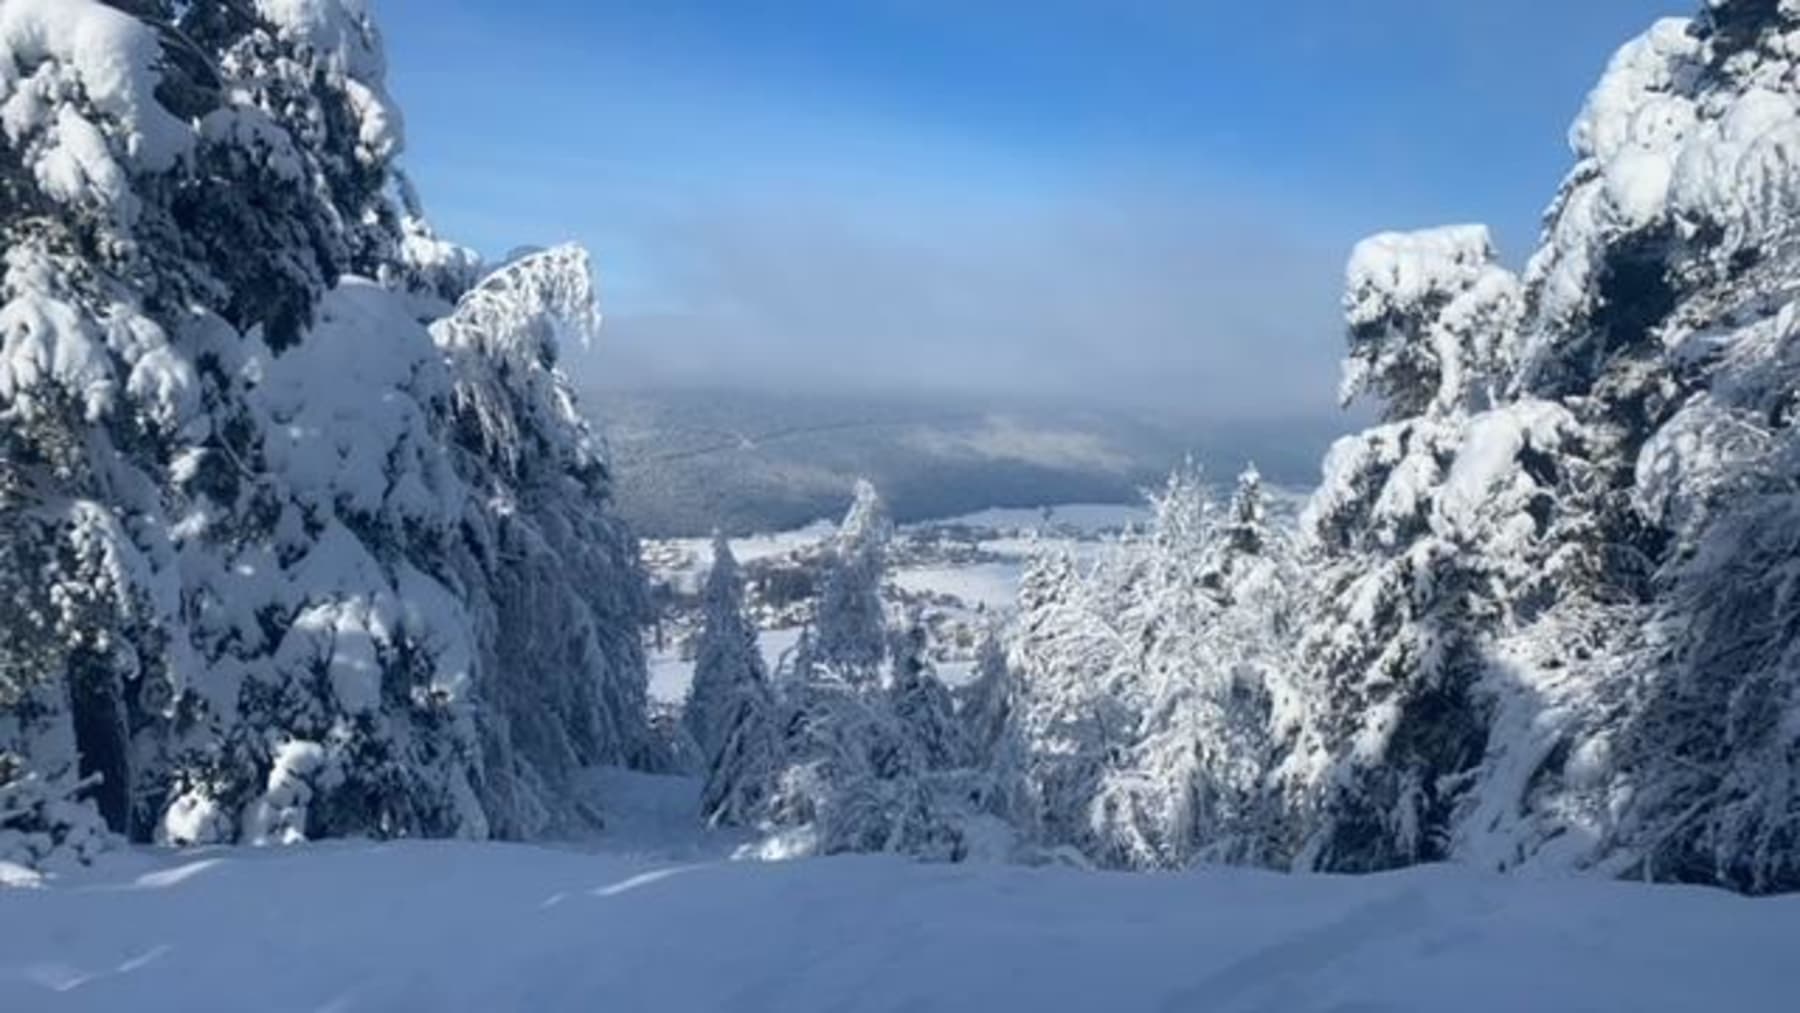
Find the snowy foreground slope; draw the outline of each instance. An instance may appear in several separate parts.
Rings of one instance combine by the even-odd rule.
[[[894,858],[849,857],[780,864],[733,862],[682,864],[529,846],[457,842],[337,843],[286,848],[125,853],[43,889],[0,890],[0,1010],[576,1010],[1278,1010],[1792,1010],[1792,942],[1800,928],[1800,898],[1747,899],[1715,891],[1585,880],[1502,878],[1436,866],[1356,879],[1223,870],[1161,876],[969,865],[921,865]]]

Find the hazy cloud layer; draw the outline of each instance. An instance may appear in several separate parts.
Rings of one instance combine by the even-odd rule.
[[[745,383],[1075,395],[1203,414],[1287,414],[1330,409],[1339,338],[1335,310],[1341,251],[1314,248],[1247,212],[1198,207],[1122,189],[1118,196],[996,209],[941,202],[879,208],[802,197],[696,208],[636,223],[633,236],[655,289],[633,288],[624,310],[611,314],[601,347],[577,367],[602,382]]]
[[[1125,474],[1135,463],[1128,455],[1094,433],[1034,426],[1022,420],[1001,414],[983,417],[978,428],[963,431],[922,426],[913,428],[904,439],[907,444],[933,457],[1017,462],[1045,468]]]

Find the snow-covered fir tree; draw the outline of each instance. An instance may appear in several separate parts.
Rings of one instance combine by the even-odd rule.
[[[759,694],[766,692],[767,676],[754,625],[744,611],[742,579],[728,539],[717,533],[713,540],[713,563],[702,592],[702,624],[695,652],[694,673],[684,709],[684,721],[702,757],[710,761],[719,750],[739,708],[739,697],[746,693]]]
[[[1010,715],[1017,698],[1018,688],[1007,660],[1002,631],[995,625],[990,625],[984,632],[977,650],[973,676],[956,694],[956,710],[964,730],[963,735],[981,766],[983,760],[991,760],[1010,725]]]
[[[1012,828],[1032,825],[1032,802],[1025,773],[1028,754],[1013,715],[1021,700],[1022,686],[1007,657],[1004,629],[990,625],[978,647],[974,677],[954,692],[957,718],[962,730],[961,736],[969,751],[969,774],[965,795],[976,810]]]
[[[764,666],[755,628],[744,611],[742,579],[728,540],[722,534],[714,536],[713,565],[703,591],[703,624],[696,652],[695,673],[683,712],[684,723],[697,748],[705,778],[702,791],[701,817],[708,826],[757,826],[784,763],[780,704]],[[799,663],[810,668],[811,662],[803,657]]]
[[[1130,868],[1181,867],[1203,858],[1272,864],[1280,853],[1282,798],[1272,781],[1281,743],[1296,735],[1299,724],[1291,652],[1300,577],[1287,536],[1266,523],[1260,480],[1253,470],[1244,473],[1229,508],[1216,506],[1196,468],[1181,468],[1152,500],[1154,519],[1149,532],[1118,547],[1114,557],[1082,574],[1056,554],[1039,561],[1026,576],[1021,630],[1015,649],[1019,688],[1010,735],[1024,749],[1028,796],[1035,800],[1039,844],[1075,848],[1099,864]]]
[[[932,669],[927,628],[917,613],[893,631],[885,628],[879,599],[884,556],[863,547],[884,545],[886,523],[871,490],[863,488],[830,562],[837,587],[856,581],[854,621],[829,627],[822,615],[818,639],[807,630],[772,682],[772,690],[740,694],[703,790],[703,817],[713,824],[757,827],[767,836],[761,854],[782,857],[861,851],[897,852],[923,858],[955,860],[977,853],[1004,858],[1011,836],[1000,829],[996,800],[1005,796],[992,774],[974,765],[984,758],[973,745],[953,695]],[[843,644],[860,645],[874,635],[881,651],[872,663],[861,646],[846,654]],[[814,644],[840,644],[835,654]]]
[[[566,248],[515,262],[475,285],[475,257],[432,235],[397,171],[401,117],[384,90],[380,35],[358,1],[9,0],[0,11],[0,241],[6,255],[0,289],[0,576],[0,795],[48,797],[79,783],[116,833],[175,842],[282,841],[329,834],[531,834],[584,815],[564,788],[573,771],[589,762],[631,762],[648,749],[639,627],[645,607],[632,539],[606,512],[607,468],[555,364],[560,341],[587,333],[596,319],[586,257]],[[39,861],[68,809],[56,801],[8,811],[5,848]]]
[[[1459,347],[1488,360],[1470,397],[1441,397],[1454,370],[1420,371],[1421,354],[1357,355],[1353,380],[1373,376],[1389,407],[1389,423],[1339,447],[1311,515],[1329,578],[1325,626],[1311,641],[1327,709],[1314,729],[1325,763],[1309,777],[1321,789],[1312,863],[1354,869],[1446,856],[1504,867],[1538,861],[1770,891],[1798,886],[1793,606],[1786,589],[1793,558],[1789,355],[1796,195],[1791,169],[1797,98],[1790,44],[1800,11],[1775,0],[1713,0],[1693,20],[1665,19],[1616,55],[1570,133],[1578,162],[1549,210],[1544,239],[1513,295],[1472,316],[1440,279],[1470,277],[1471,256],[1447,251],[1446,234],[1405,241],[1429,259],[1366,246],[1353,263],[1350,301],[1353,350],[1390,305],[1421,307],[1376,333],[1423,349],[1437,344],[1409,318],[1442,333],[1485,320]]]
[[[1507,621],[1508,573],[1528,581],[1547,546],[1545,476],[1524,464],[1559,454],[1567,416],[1553,404],[1518,414],[1491,406],[1504,382],[1523,304],[1517,279],[1498,266],[1486,229],[1462,227],[1366,240],[1351,258],[1346,299],[1351,347],[1343,396],[1373,395],[1382,406],[1383,425],[1339,441],[1326,460],[1324,480],[1302,521],[1317,567],[1317,610],[1309,618],[1303,649],[1314,705],[1306,737],[1287,766],[1309,811],[1307,839],[1297,859],[1304,866],[1364,870],[1446,858],[1457,808],[1487,745],[1488,718],[1499,674],[1492,642]]]
[[[1637,591],[1595,669],[1625,715],[1571,747],[1566,778],[1584,793],[1602,831],[1594,862],[1633,875],[1710,882],[1756,891],[1800,889],[1800,668],[1796,668],[1796,522],[1794,384],[1796,237],[1800,195],[1793,166],[1800,123],[1793,40],[1800,31],[1800,10],[1790,3],[1714,0],[1695,21],[1663,21],[1616,56],[1572,133],[1580,166],[1564,186],[1546,243],[1532,263],[1548,323],[1530,349],[1524,387],[1576,399],[1583,421],[1608,451],[1608,492],[1597,524],[1621,561],[1596,573]]]
[[[639,633],[649,612],[634,538],[606,508],[611,480],[597,440],[576,408],[571,388],[555,364],[565,341],[586,339],[598,322],[587,254],[566,245],[520,257],[483,279],[430,331],[455,371],[449,417],[460,468],[476,498],[463,511],[462,540],[451,553],[478,608],[474,618],[481,671],[491,676],[482,687],[480,717],[508,765],[490,771],[488,781],[507,820],[495,829],[509,836],[529,836],[585,817],[569,788],[572,775],[591,763],[654,764],[656,747],[647,729],[646,680]]]
[[[874,679],[886,655],[887,621],[880,595],[887,565],[886,554],[892,526],[884,504],[874,486],[864,479],[855,484],[853,501],[832,544],[822,581],[813,646],[818,662],[838,669],[842,675],[865,679]]]
[[[787,759],[783,704],[773,688],[765,682],[745,683],[725,702],[718,747],[705,756],[700,816],[704,825],[754,828],[765,825],[769,818],[772,794],[777,790]]]
[[[1162,829],[1158,836],[1163,865],[1182,866],[1198,860],[1281,865],[1290,824],[1276,774],[1280,760],[1303,726],[1305,699],[1297,679],[1298,661],[1294,651],[1305,581],[1289,534],[1269,523],[1261,478],[1252,466],[1238,477],[1232,499],[1205,536],[1198,560],[1200,584],[1210,600],[1190,617],[1200,625],[1190,634],[1195,649],[1186,666],[1164,662],[1137,761],[1143,770],[1160,773]]]
[[[1021,743],[1024,755],[1019,768],[1021,811],[1014,816],[1030,839],[1051,846],[1096,851],[1087,815],[1103,778],[1134,741],[1141,716],[1135,652],[1117,625],[1119,613],[1104,601],[1110,583],[1098,575],[1083,572],[1066,551],[1059,548],[1034,556],[1021,578],[1020,615],[1008,666],[1018,686],[1009,710],[1009,735]]]
[[[933,814],[926,750],[896,713],[886,692],[857,678],[847,680],[828,668],[819,668],[811,678],[786,680],[778,766],[768,787],[760,826],[770,835],[763,853],[775,857],[860,852],[898,852],[926,858],[957,858],[955,839]]]
[[[973,758],[963,725],[957,719],[954,697],[935,672],[929,656],[929,635],[921,615],[914,609],[894,638],[887,686],[888,704],[915,743],[927,768],[938,772],[967,766]]]

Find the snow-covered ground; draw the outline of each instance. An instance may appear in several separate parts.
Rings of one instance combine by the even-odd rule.
[[[773,864],[712,860],[681,862],[517,845],[444,842],[342,843],[287,848],[128,853],[38,889],[0,889],[0,1011],[364,1011],[523,1010],[728,1011],[1250,1011],[1793,1010],[1793,941],[1800,932],[1800,897],[1751,901],[1719,892],[1595,881],[1508,879],[1437,867],[1366,878],[1287,877],[1226,869],[1183,875],[1096,874],[1071,869],[926,865],[875,856]]]
[[[1024,560],[1008,559],[1002,561],[957,565],[898,566],[890,576],[894,584],[908,592],[949,595],[971,606],[980,605],[995,613],[1011,609],[1016,601]]]

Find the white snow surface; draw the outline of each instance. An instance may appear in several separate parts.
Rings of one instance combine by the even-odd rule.
[[[960,565],[934,565],[896,568],[892,575],[893,583],[909,592],[951,595],[972,606],[982,606],[995,614],[1014,608],[1023,568],[1023,560],[1012,559],[1003,561]]]
[[[73,199],[92,187],[103,189],[109,198],[118,199],[123,184],[102,130],[84,117],[60,113],[56,99],[69,85],[77,85],[97,113],[112,120],[108,126],[128,159],[149,170],[166,169],[191,144],[191,132],[153,98],[160,47],[154,32],[139,20],[100,4],[67,0],[7,0],[0,8],[0,124],[9,142],[18,145],[36,131],[51,130],[54,135],[40,154],[38,171],[50,175],[41,181],[60,199]],[[45,122],[53,114],[60,116],[56,124]]]
[[[1456,225],[1407,233],[1389,232],[1366,238],[1355,246],[1346,269],[1346,314],[1352,326],[1379,320],[1397,305],[1416,303],[1433,292],[1452,292],[1464,287],[1488,268],[1494,244],[1489,229],[1481,225]]]
[[[1800,926],[1800,898],[1752,900],[1706,890],[1587,880],[1504,878],[1438,866],[1363,878],[1292,876],[1224,869],[1177,875],[1102,874],[1062,868],[916,864],[892,857],[846,857],[787,863],[673,861],[528,846],[461,842],[334,843],[283,848],[124,853],[39,888],[0,889],[0,1010],[71,1011],[383,1010],[932,1011],[1241,1011],[1791,1010],[1791,942]]]

